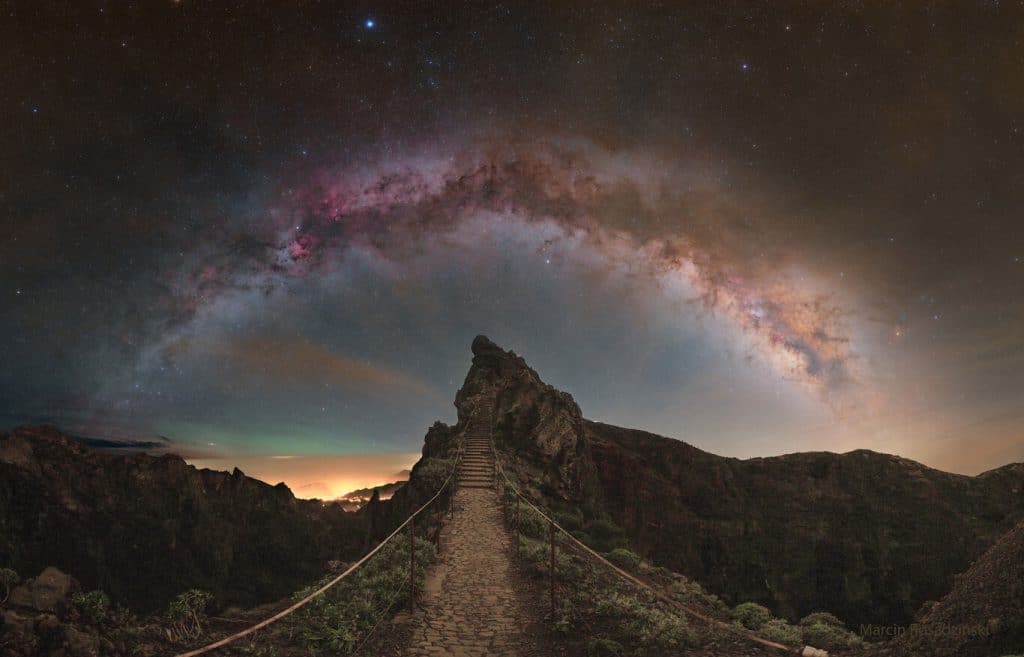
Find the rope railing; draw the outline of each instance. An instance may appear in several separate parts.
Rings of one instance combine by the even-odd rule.
[[[560,525],[522,493],[509,477],[499,461],[497,451],[492,440],[492,449],[495,459],[495,471],[515,496],[547,522],[551,533],[549,538],[551,545],[551,607],[553,616],[555,609],[555,581],[554,532],[557,531],[569,539],[571,545],[604,566],[627,582],[646,591],[671,608],[678,610],[703,622],[727,631],[762,646],[792,654],[798,654],[804,657],[828,657],[828,652],[808,646],[796,649],[761,637],[699,611],[667,595],[653,586],[612,563],[602,555],[578,539]],[[499,478],[495,476],[495,485],[499,485]]]
[[[371,550],[344,571],[319,588],[278,613],[247,628],[204,646],[175,655],[175,657],[195,657],[209,653],[259,631],[290,615],[327,591],[356,571],[368,561],[437,500],[449,486],[454,487],[463,453],[463,447],[461,439],[456,458],[450,473],[435,494],[415,511],[391,533]],[[414,569],[415,539],[413,534],[410,543],[410,574],[409,583],[412,588],[410,595],[415,594],[415,583],[412,579]],[[467,421],[467,425],[475,414],[475,409]],[[449,496],[454,498],[454,490]],[[371,635],[376,625],[370,631]]]
[[[385,618],[387,614],[395,604],[399,596],[407,584],[412,585],[412,574],[410,574],[395,591],[381,611],[377,616],[374,624],[366,633],[362,640],[358,645],[351,653],[353,655],[359,654],[360,652],[374,634]]]

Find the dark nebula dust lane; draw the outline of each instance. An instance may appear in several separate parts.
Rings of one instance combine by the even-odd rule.
[[[638,9],[602,3],[468,5],[459,13],[419,2],[397,7],[318,3],[185,2],[83,3],[62,7],[12,1],[3,7],[0,145],[0,296],[0,423],[49,422],[86,435],[129,439],[169,438],[177,450],[223,465],[292,460],[287,476],[297,482],[300,461],[323,455],[409,455],[433,419],[451,419],[450,399],[466,370],[469,340],[480,332],[523,354],[557,386],[573,392],[588,416],[677,437],[710,451],[744,457],[808,450],[876,449],[965,473],[1024,459],[1021,401],[1024,384],[1024,237],[1018,211],[1024,201],[1024,102],[1019,97],[1024,14],[1006,4],[972,8],[922,4],[900,7],[714,4]],[[378,469],[385,480],[397,465],[387,456]]]

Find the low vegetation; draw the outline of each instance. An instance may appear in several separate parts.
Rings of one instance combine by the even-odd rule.
[[[101,590],[95,590],[78,594],[73,597],[72,601],[82,620],[91,625],[101,625],[106,623],[110,618],[111,603],[108,595]]]
[[[339,583],[322,596],[316,598],[291,617],[282,631],[292,631],[308,655],[349,654],[364,640],[380,619],[396,606],[408,605],[410,592],[409,579],[409,538],[401,535],[391,542],[354,574]],[[427,567],[435,561],[437,555],[435,546],[429,541],[415,539],[416,560],[415,581],[417,590],[422,590]],[[329,576],[320,582],[293,595],[296,600],[305,597],[334,577]]]

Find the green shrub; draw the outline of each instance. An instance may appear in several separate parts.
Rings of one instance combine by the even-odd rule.
[[[624,548],[616,548],[607,555],[608,560],[617,566],[628,571],[633,571],[637,569],[641,562],[641,558],[633,552]]]
[[[643,601],[637,595],[614,592],[608,595],[598,597],[593,612],[603,621],[599,626],[616,628],[615,639],[638,650],[640,654],[661,654],[686,644],[690,637],[688,626],[682,617],[663,610],[656,604]]]
[[[84,620],[89,624],[98,625],[105,623],[110,619],[110,600],[107,594],[100,590],[94,590],[89,592],[75,595],[72,600],[75,607]]]
[[[198,589],[191,589],[177,596],[170,604],[167,613],[169,619],[174,621],[203,616],[207,607],[213,598],[212,593]]]
[[[409,562],[409,538],[406,534],[393,540],[362,568],[304,606],[293,618],[291,631],[298,640],[307,655],[327,655],[348,654],[363,640],[380,615],[387,613],[390,607],[408,603],[410,590],[407,582]],[[415,583],[417,591],[422,591],[427,569],[437,558],[436,547],[429,541],[417,538],[415,543],[416,557]],[[304,598],[331,580],[329,576],[292,596],[296,600]]]
[[[843,628],[845,627],[844,623],[831,613],[825,612],[814,612],[804,617],[800,620],[799,625],[805,627],[820,624]]]
[[[758,631],[760,635],[769,640],[784,644],[796,645],[802,642],[801,628],[792,625],[781,619],[772,619],[762,625]]]
[[[195,639],[203,634],[207,608],[213,597],[211,593],[197,589],[191,589],[179,595],[171,601],[166,614],[169,624],[165,631],[169,641],[178,642]]]
[[[415,480],[418,490],[424,493],[432,493],[438,490],[451,473],[454,463],[452,459],[437,458],[431,457],[423,460],[415,469]]]
[[[530,509],[521,510],[518,524],[519,530],[524,536],[536,539],[547,539],[549,531],[547,521]]]
[[[591,638],[587,644],[587,657],[619,657],[626,654],[624,647],[619,643],[613,640],[605,638]]]
[[[747,602],[736,605],[731,612],[731,617],[747,628],[753,630],[757,630],[772,618],[771,612],[764,606],[751,602]]]
[[[828,650],[839,650],[860,647],[863,643],[861,637],[840,627],[820,623],[803,627],[802,634],[802,639],[805,644],[818,648]]]
[[[553,513],[553,520],[564,529],[571,534],[582,529],[582,518],[578,512],[566,511]]]
[[[593,537],[593,547],[601,551],[607,552],[619,547],[628,547],[624,534],[624,530],[617,525],[608,518],[600,517],[591,522],[586,529],[589,534]]]

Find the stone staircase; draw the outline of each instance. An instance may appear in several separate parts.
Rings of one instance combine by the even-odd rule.
[[[458,475],[458,487],[463,488],[494,488],[494,456],[491,445],[491,428],[493,412],[493,401],[488,394],[479,404],[476,412],[471,420],[464,436],[463,453]]]

